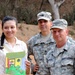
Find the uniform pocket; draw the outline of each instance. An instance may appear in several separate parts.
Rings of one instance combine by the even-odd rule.
[[[48,59],[48,67],[50,67],[54,66],[54,60],[52,59]]]
[[[69,57],[64,57],[66,58],[62,58],[61,65],[64,66],[73,66],[73,58]]]

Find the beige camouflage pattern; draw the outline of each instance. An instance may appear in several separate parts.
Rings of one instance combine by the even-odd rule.
[[[38,65],[39,65],[39,69],[36,73],[36,75],[50,75],[49,70],[48,72],[48,68],[46,68],[45,63],[45,56],[47,53],[51,48],[51,47],[54,43],[54,41],[51,35],[50,34],[49,38],[47,38],[47,41],[43,42],[42,40],[41,42],[41,37],[42,37],[40,33],[36,35],[31,38],[28,42],[28,50],[29,54],[28,52],[29,55],[34,55],[35,60]]]

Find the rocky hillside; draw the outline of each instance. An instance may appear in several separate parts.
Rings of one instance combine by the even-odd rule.
[[[30,25],[22,23],[18,24],[18,29],[17,27],[18,30],[16,35],[19,39],[24,41],[25,42],[31,37],[37,33],[39,31],[37,26],[35,25]],[[0,36],[2,32],[1,25],[0,23],[0,25]]]
[[[17,37],[25,42],[34,35],[38,33],[39,31],[38,26],[36,25],[31,25],[23,23],[19,23],[18,26],[18,31],[16,35]],[[68,27],[70,31],[70,34],[69,35],[75,39],[75,27],[71,26]],[[0,36],[2,31],[1,30],[1,24],[0,27]]]
[[[23,24],[19,24],[18,31],[18,32],[16,36],[20,39],[26,42],[26,41],[34,35],[38,33],[39,31],[38,26],[36,25]],[[74,40],[75,38],[75,26],[70,26],[68,27],[69,31],[69,36],[71,36]]]

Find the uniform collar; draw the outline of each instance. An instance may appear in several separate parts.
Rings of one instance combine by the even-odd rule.
[[[67,41],[65,45],[64,46],[64,50],[68,51],[66,50],[68,50],[70,46],[69,46],[71,43],[68,38]]]
[[[51,31],[49,35],[46,36],[48,36],[48,40],[46,42],[42,42],[44,43],[54,43],[55,42],[51,33]],[[36,42],[35,43],[35,44],[42,43],[41,41],[40,42],[40,38],[42,38],[42,36],[41,32],[37,34],[38,38]]]
[[[68,39],[66,43],[63,47],[59,48],[56,47],[56,44],[54,49],[53,52],[53,56],[57,57],[60,53],[65,53],[63,52],[68,51],[70,46],[68,46],[72,43],[68,41],[70,40]],[[61,50],[58,50],[59,49]]]

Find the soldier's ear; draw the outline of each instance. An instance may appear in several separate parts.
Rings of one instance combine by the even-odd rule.
[[[51,20],[50,24],[52,27],[53,24]]]
[[[68,28],[67,27],[66,32],[68,36],[69,32]]]

